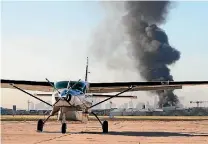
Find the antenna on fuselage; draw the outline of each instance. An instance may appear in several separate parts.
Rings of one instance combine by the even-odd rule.
[[[88,80],[88,73],[90,73],[88,70],[88,66],[89,62],[88,61],[88,56],[87,59],[86,68],[85,79],[86,83]]]

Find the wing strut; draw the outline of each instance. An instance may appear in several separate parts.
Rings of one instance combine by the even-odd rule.
[[[130,90],[136,86],[130,86],[129,88],[121,92],[120,92],[117,94],[106,99],[95,104],[90,107],[89,108],[89,109],[98,105],[106,101],[118,96],[121,95],[121,94],[126,92]]]
[[[55,89],[56,89],[56,90],[60,95],[60,91],[49,81],[46,77],[46,81]]]
[[[10,84],[10,85],[19,90],[25,93],[38,100],[52,107],[52,105],[45,101],[33,95],[18,87],[13,84]]]

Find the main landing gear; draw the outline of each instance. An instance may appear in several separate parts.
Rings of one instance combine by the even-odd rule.
[[[98,117],[94,112],[91,112],[97,119],[100,123],[102,127],[103,133],[108,133],[108,121],[105,121],[101,122],[101,121]],[[42,132],[43,131],[43,127],[46,122],[52,115],[51,113],[44,121],[42,119],[38,120],[37,126],[37,130],[38,132]],[[62,111],[62,110],[61,108],[62,116],[62,122],[61,131],[64,135],[66,132],[67,127],[66,120],[66,113]]]
[[[104,121],[102,125],[103,133],[108,133],[108,121]]]
[[[38,132],[42,132],[43,131],[43,127],[46,122],[52,115],[49,115],[44,122],[42,119],[38,120],[37,126],[37,130]],[[62,118],[62,122],[61,131],[64,135],[66,132],[67,127],[65,113],[63,113]]]
[[[91,112],[97,119],[100,123],[102,127],[103,133],[108,133],[108,121],[104,121],[103,124],[101,121],[98,117],[94,112]],[[44,122],[42,119],[39,119],[37,125],[37,130],[38,132],[42,132],[43,131],[43,127],[46,122],[50,117],[52,115],[49,115]],[[63,113],[62,118],[62,125],[61,130],[62,134],[65,134],[66,132],[67,127],[65,113]]]
[[[100,123],[102,127],[103,133],[108,133],[108,121],[105,120],[103,123],[101,121],[98,117],[94,112],[91,112],[97,119]]]

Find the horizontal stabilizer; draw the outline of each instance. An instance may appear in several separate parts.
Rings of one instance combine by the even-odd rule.
[[[102,94],[104,95],[98,94],[91,94],[93,95],[88,95],[88,97],[93,97],[104,98],[108,98],[113,96],[115,95],[108,95]],[[131,96],[124,95],[115,97],[116,98],[130,98],[137,99],[137,96]]]
[[[52,93],[34,93],[35,96],[52,96]]]
[[[156,86],[138,86],[134,87],[131,91],[149,91],[164,90],[171,90],[178,89],[182,89],[182,85],[160,85]],[[103,87],[103,88],[101,87],[99,88],[91,88],[90,92],[93,93],[105,93],[114,92],[118,92],[123,90],[129,87]]]
[[[104,98],[108,98],[114,95],[97,94],[90,94],[92,95],[87,95],[87,97],[93,97]],[[38,96],[52,96],[52,94],[48,93],[36,93],[33,95]],[[123,96],[118,96],[115,98],[130,98],[137,99],[137,96],[133,96],[121,95]]]

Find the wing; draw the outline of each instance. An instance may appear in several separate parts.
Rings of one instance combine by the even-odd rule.
[[[182,89],[182,86],[191,86],[204,85],[208,85],[208,81],[152,81],[150,82],[122,82],[102,83],[90,83],[89,91],[87,92],[92,93],[104,93],[119,92],[126,89],[130,86],[132,85],[136,86],[130,91],[152,91],[157,90],[176,89]],[[12,83],[18,86],[23,89],[28,90],[36,91],[51,92],[53,91],[53,89],[48,82],[42,81],[34,81],[14,80],[9,80],[1,79],[1,88],[14,88],[9,84]]]
[[[17,80],[11,80],[1,79],[1,88],[15,88],[10,85],[12,83],[21,88],[25,90],[40,91],[47,92],[51,92],[53,91],[53,87],[51,87],[51,85],[46,81],[33,81]]]
[[[130,91],[152,91],[159,90],[176,89],[182,89],[183,86],[191,86],[204,85],[208,85],[208,81],[152,81],[150,82],[123,82],[105,83],[90,83],[90,86],[89,93],[103,93],[118,92],[122,91],[126,89],[130,86],[132,85],[136,86]]]

